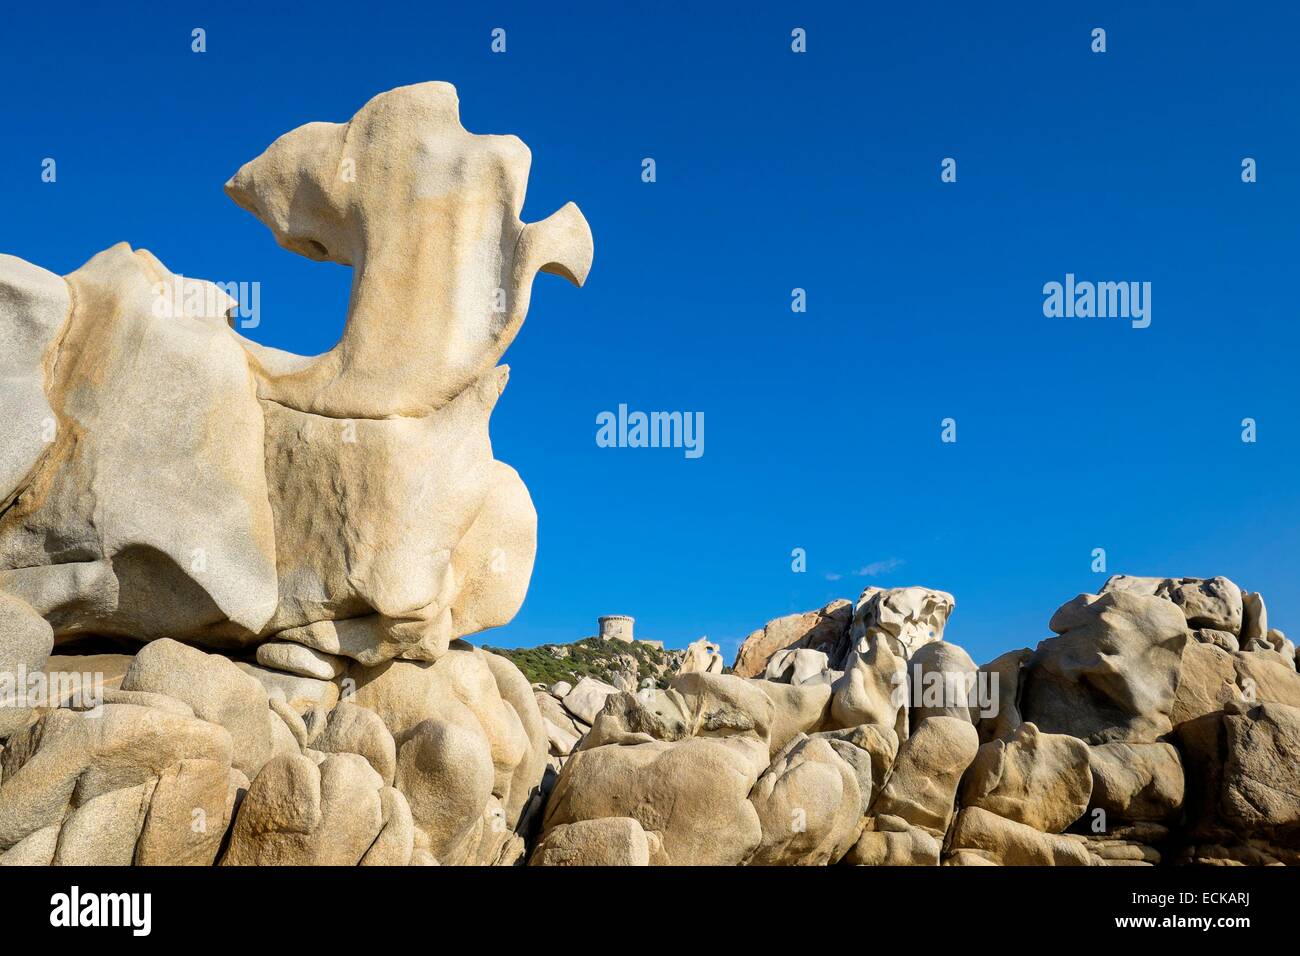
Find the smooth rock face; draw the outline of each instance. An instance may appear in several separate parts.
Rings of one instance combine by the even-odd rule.
[[[45,702],[31,702],[22,675],[42,673],[53,646],[53,632],[49,625],[28,604],[0,590],[0,741],[27,724],[34,714],[32,704]]]
[[[1026,666],[1020,709],[1026,719],[1048,733],[1065,733],[1094,744],[1120,740],[1139,742],[1155,740],[1173,727],[1170,718],[1179,678],[1182,652],[1188,639],[1185,618],[1175,605],[1161,598],[1145,596],[1133,590],[1116,590],[1105,593],[1082,609],[1062,636],[1042,641]]]
[[[346,123],[310,123],[281,137],[226,184],[229,195],[267,225],[285,249],[356,269],[346,324],[339,345],[320,357],[295,356],[245,340],[232,329],[233,300],[213,284],[177,276],[146,251],[115,245],[64,279],[7,256],[0,258],[0,407],[11,426],[0,439],[0,591],[26,603],[51,626],[56,643],[86,633],[127,635],[142,642],[168,638],[221,650],[248,648],[264,666],[327,681],[339,675],[331,654],[373,665],[397,656],[433,661],[458,637],[508,622],[523,601],[535,553],[536,512],[516,472],[493,459],[487,422],[508,375],[498,362],[524,322],[535,272],[550,271],[581,285],[591,264],[592,240],[586,221],[572,203],[537,224],[520,220],[529,166],[528,149],[514,137],[469,134],[460,124],[456,91],[446,83],[424,83],[379,94]]]
[[[763,841],[759,814],[747,797],[769,760],[765,743],[741,737],[721,738],[691,738],[675,742],[653,741],[626,746],[608,745],[576,752],[566,763],[546,808],[545,833],[561,825],[612,816],[633,816],[646,832],[656,834],[661,847],[651,854],[650,864],[735,865],[745,862]]]
[[[979,720],[976,690],[977,668],[970,656],[959,646],[940,640],[921,645],[908,660],[909,723],[913,731],[920,722],[932,716],[949,716],[975,723]]]
[[[1108,822],[1163,822],[1175,816],[1183,805],[1185,788],[1183,764],[1177,749],[1166,742],[1132,744],[1119,742],[1088,747],[1088,760],[1092,778],[1091,806],[1105,811]]]
[[[563,706],[574,717],[590,725],[604,706],[606,698],[615,693],[619,692],[617,688],[591,677],[583,677],[563,699]]]
[[[995,674],[997,683],[997,711],[990,717],[981,716],[977,723],[981,744],[992,740],[1006,738],[1023,722],[1019,707],[1020,689],[1026,665],[1034,653],[1026,648],[1004,654],[979,668],[980,673],[988,675],[986,679],[991,687]]]
[[[976,756],[979,747],[977,731],[969,722],[952,717],[938,716],[924,721],[900,747],[891,775],[871,807],[872,815],[897,817],[912,826],[924,828],[938,834],[945,832],[952,817],[956,792],[963,775]]]
[[[220,725],[229,731],[234,744],[234,766],[252,778],[271,755],[271,718],[265,689],[224,656],[204,652],[168,639],[160,639],[140,650],[121,681],[122,690],[160,693],[175,697],[190,705],[198,718]]]
[[[801,648],[780,650],[773,655],[763,676],[766,680],[797,685],[816,682],[830,684],[828,661],[826,653]]]
[[[968,807],[959,814],[953,829],[951,846],[957,851],[972,850],[989,862],[1012,866],[1090,866],[1090,856],[1081,839],[1051,835],[977,807]]]
[[[544,866],[649,866],[652,841],[636,820],[629,817],[606,817],[557,826],[549,832],[534,854],[530,864]]]
[[[1078,739],[1065,735],[1041,733],[1033,723],[1024,723],[1007,741],[997,740],[981,746],[963,781],[961,799],[964,806],[978,807],[1046,833],[1061,833],[1088,808],[1093,783],[1089,762],[1089,748]]]
[[[783,749],[756,783],[749,797],[759,816],[762,835],[760,845],[747,862],[751,865],[824,865],[839,860],[855,842],[862,826],[863,808],[857,774],[829,740],[800,735]]]
[[[871,724],[892,728],[900,739],[906,738],[908,730],[907,677],[904,658],[895,653],[888,638],[879,636],[873,643],[866,636],[859,640],[841,677],[832,685],[831,716],[836,725],[842,727]]]
[[[301,755],[279,757],[267,764],[254,780],[238,811],[223,865],[357,865],[378,836],[384,823],[380,795],[382,780],[358,754],[334,754],[319,765]]]
[[[804,648],[829,654],[845,639],[852,617],[853,607],[851,602],[840,598],[817,610],[789,615],[770,621],[762,628],[748,635],[740,644],[733,668],[734,673],[742,677],[758,677],[764,674],[773,655],[782,650]]]

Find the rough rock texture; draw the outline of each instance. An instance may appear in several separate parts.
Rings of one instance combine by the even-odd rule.
[[[887,636],[899,653],[909,655],[924,644],[943,639],[945,625],[955,606],[955,598],[946,592],[920,587],[887,588],[867,587],[860,596],[856,605],[847,642],[842,645],[843,653],[832,656],[832,663],[846,659],[848,650],[856,646],[859,640],[865,637],[874,640],[878,636]]]

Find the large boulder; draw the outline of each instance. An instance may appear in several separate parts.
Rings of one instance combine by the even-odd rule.
[[[748,860],[761,843],[763,834],[758,812],[747,797],[769,762],[767,744],[744,735],[720,738],[700,737],[671,742],[654,740],[626,746],[608,745],[576,751],[565,763],[545,811],[543,842],[556,827],[599,818],[629,816],[658,839],[648,861],[653,865],[738,865]]]
[[[1124,592],[1161,598],[1175,604],[1183,614],[1189,629],[1211,629],[1239,635],[1243,628],[1244,604],[1242,591],[1235,583],[1224,577],[1202,578],[1187,577],[1177,578],[1139,577],[1120,574],[1112,576],[1103,586],[1101,593]]]
[[[824,865],[838,861],[856,841],[862,825],[863,809],[858,775],[853,766],[841,757],[835,742],[800,734],[779,753],[756,783],[749,797],[758,812],[762,834],[761,843],[747,862],[752,865]]]
[[[565,709],[575,718],[589,725],[593,723],[610,695],[620,692],[618,688],[590,676],[585,676],[564,696],[562,703]]]
[[[951,862],[969,865],[968,854],[998,865],[1021,866],[1091,866],[1091,857],[1082,838],[1041,832],[1029,826],[977,807],[966,807],[957,817],[950,839],[950,846],[956,859]]]
[[[457,752],[468,746],[484,752],[493,769],[492,793],[506,809],[508,825],[513,827],[544,772],[548,738],[531,688],[514,665],[502,658],[465,645],[456,645],[435,662],[393,660],[370,669],[356,665],[348,673],[356,688],[348,701],[377,713],[400,749],[411,736],[428,721],[456,728]],[[511,675],[518,675],[518,681],[506,680]]]
[[[1176,737],[1187,771],[1187,810],[1190,836],[1197,839],[1228,841],[1257,838],[1291,846],[1300,835],[1300,763],[1291,758],[1300,751],[1300,708],[1272,702],[1253,705],[1234,701],[1221,711],[1180,724]]]
[[[834,727],[850,727],[866,723],[892,728],[900,739],[906,738],[908,732],[907,681],[905,659],[894,651],[892,643],[888,637],[879,636],[874,641],[864,637],[859,640],[842,675],[832,686],[830,721]]]
[[[6,850],[40,830],[63,825],[65,818],[102,795],[143,786],[150,793],[156,791],[160,780],[187,762],[210,769],[214,764],[228,780],[232,750],[231,734],[219,725],[157,707],[123,703],[106,703],[84,713],[68,709],[53,710],[11,737],[0,757],[0,851]],[[111,806],[106,801],[81,816],[82,825]],[[225,828],[220,812],[212,812],[206,823],[221,832]],[[132,822],[137,836],[145,816]],[[81,827],[88,839],[94,829]],[[167,800],[168,787],[164,785],[162,797]],[[121,800],[110,804],[122,810]]]
[[[677,672],[679,674],[696,672],[709,673],[722,673],[725,663],[720,654],[719,646],[702,637],[687,646]]]
[[[846,649],[855,647],[863,637],[874,640],[879,636],[886,637],[901,656],[909,656],[924,644],[943,639],[944,628],[955,604],[952,594],[934,589],[914,586],[888,589],[870,586],[861,593],[855,608]]]
[[[961,791],[962,804],[969,807],[979,807],[1046,833],[1061,833],[1085,812],[1093,786],[1088,746],[1076,738],[1058,734],[1043,734],[1033,723],[1025,723],[1007,740],[996,740],[981,746],[963,780]]]
[[[1088,758],[1092,779],[1090,807],[1104,811],[1107,831],[1117,823],[1145,822],[1160,823],[1171,820],[1182,808],[1185,790],[1183,765],[1177,749],[1167,742],[1143,743],[1117,742],[1088,747]]]
[[[819,609],[799,614],[788,615],[768,622],[764,627],[748,635],[739,645],[732,672],[742,677],[757,677],[764,674],[773,655],[781,650],[805,648],[831,654],[843,640],[848,631],[853,611],[852,603],[840,598]]]
[[[977,667],[966,651],[957,645],[940,640],[923,644],[912,654],[907,663],[908,681],[909,725],[913,732],[921,721],[934,716],[948,716],[976,723],[980,712],[977,683]]]
[[[825,724],[828,717],[832,690],[830,684],[816,683],[794,685],[756,679],[752,682],[773,704],[770,746],[773,755],[798,734],[816,732]]]
[[[801,648],[780,650],[776,652],[769,661],[767,669],[763,676],[769,681],[799,685],[811,683],[820,683],[831,684],[831,673],[829,669],[827,656],[824,652]]]
[[[1023,721],[1019,708],[1019,695],[1025,667],[1034,654],[1031,650],[1024,648],[1006,653],[979,668],[978,679],[984,681],[990,689],[996,689],[996,709],[992,715],[981,714],[977,726],[982,743],[1006,737],[1015,732]]]
[[[189,704],[198,718],[223,726],[229,732],[234,745],[233,765],[252,779],[272,754],[273,715],[269,709],[267,692],[257,680],[244,673],[229,659],[219,654],[211,654],[164,637],[152,642],[138,652],[122,679],[120,689],[168,695]]]
[[[358,754],[332,754],[319,765],[303,755],[288,755],[272,759],[255,778],[239,808],[222,864],[227,866],[246,865],[291,865],[358,866],[384,826],[381,796],[384,781]]]
[[[1188,639],[1186,623],[1178,608],[1166,600],[1128,590],[1112,590],[1076,610],[1063,635],[1041,642],[1026,667],[1020,708],[1025,718],[1047,733],[1064,733],[1094,744],[1122,740],[1139,742],[1152,741],[1169,732],[1183,649]]]
[[[1188,640],[1182,652],[1175,699],[1170,711],[1171,724],[1176,726],[1188,720],[1221,710],[1227,702],[1242,699],[1242,693],[1237,684],[1235,655],[1215,644]]]
[[[554,827],[536,849],[529,865],[542,866],[648,866],[654,841],[642,828],[638,821],[630,817],[608,817],[583,821]]]
[[[0,742],[27,724],[35,712],[33,704],[49,705],[47,701],[30,701],[28,676],[42,674],[53,645],[53,629],[25,602],[0,590]]]
[[[940,716],[927,719],[900,746],[891,774],[869,809],[872,815],[893,816],[942,836],[952,818],[957,790],[963,775],[975,758],[979,748],[978,735],[973,725],[957,718]]]

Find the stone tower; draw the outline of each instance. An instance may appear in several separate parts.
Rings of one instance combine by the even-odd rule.
[[[598,617],[599,635],[602,640],[616,640],[630,644],[634,642],[633,630],[634,626],[634,618],[624,615],[607,615]]]

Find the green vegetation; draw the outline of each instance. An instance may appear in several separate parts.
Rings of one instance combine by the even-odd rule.
[[[629,644],[592,637],[570,644],[556,645],[552,644],[529,648],[505,649],[484,645],[483,649],[511,660],[531,683],[552,684],[562,680],[575,683],[586,675],[610,683],[617,672],[630,669],[627,658],[636,660],[638,682],[646,677],[654,677],[659,686],[665,686],[665,679],[676,669],[668,664],[670,653],[640,642]],[[568,651],[567,656],[559,656],[564,650]]]

